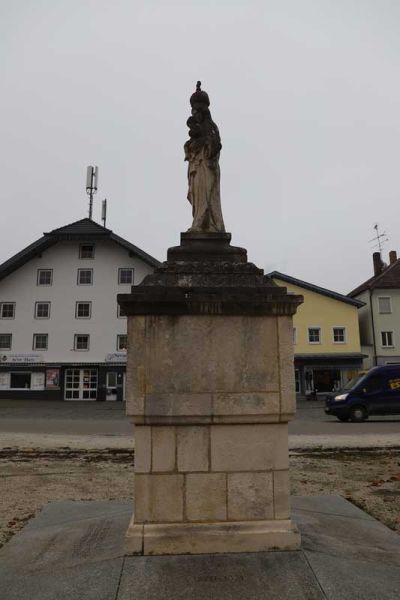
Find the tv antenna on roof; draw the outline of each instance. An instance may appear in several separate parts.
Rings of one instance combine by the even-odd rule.
[[[86,192],[89,197],[89,219],[92,219],[93,205],[93,195],[97,192],[98,182],[98,166],[87,166]]]
[[[369,239],[369,243],[376,242],[372,249],[379,249],[380,254],[382,252],[383,244],[387,242],[389,239],[386,233],[387,232],[379,233],[379,226],[377,222],[373,227],[376,232],[376,236],[370,240]]]

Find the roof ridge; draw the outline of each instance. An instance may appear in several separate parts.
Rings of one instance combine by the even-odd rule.
[[[365,304],[361,301],[350,298],[347,295],[307,282],[285,274],[278,271],[273,271],[268,273],[268,277],[272,277],[281,278],[282,280],[315,292],[315,293],[319,293],[340,301],[360,307]]]
[[[354,296],[366,290],[375,288],[379,288],[379,283],[396,267],[400,266],[400,258],[386,266],[382,272],[377,275],[374,275],[365,281],[348,293],[348,296]],[[400,287],[400,278],[399,283],[398,287]]]
[[[105,233],[111,233],[112,230],[104,227],[100,224],[93,220],[86,217],[59,227],[54,229],[49,232],[43,234],[46,235],[56,235],[65,231],[78,225],[82,225],[84,224],[92,227],[96,229],[99,229]]]

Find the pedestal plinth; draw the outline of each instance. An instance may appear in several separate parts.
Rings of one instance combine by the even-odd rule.
[[[290,519],[287,424],[295,409],[292,331],[292,317],[303,297],[288,294],[247,261],[245,249],[230,247],[230,234],[187,234],[181,236],[181,246],[169,249],[167,261],[129,294],[119,295],[118,300],[128,316],[127,410],[135,426],[135,497],[134,514],[127,533],[128,552],[143,554],[160,554],[244,552],[299,548],[300,537]]]

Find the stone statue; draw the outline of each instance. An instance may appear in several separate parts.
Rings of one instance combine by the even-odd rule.
[[[196,92],[191,95],[190,102],[192,108],[191,115],[187,121],[190,139],[184,144],[185,158],[188,163],[188,199],[192,206],[193,221],[192,225],[188,231],[197,232],[224,232],[225,230],[221,208],[220,195],[220,178],[219,155],[222,147],[218,127],[212,120],[209,108],[210,102],[207,92],[201,90],[201,82],[197,81]]]

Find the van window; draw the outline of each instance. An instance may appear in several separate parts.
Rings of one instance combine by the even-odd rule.
[[[365,388],[366,393],[372,393],[377,392],[383,390],[384,386],[384,381],[381,375],[373,375],[365,381],[363,387],[364,390]]]

